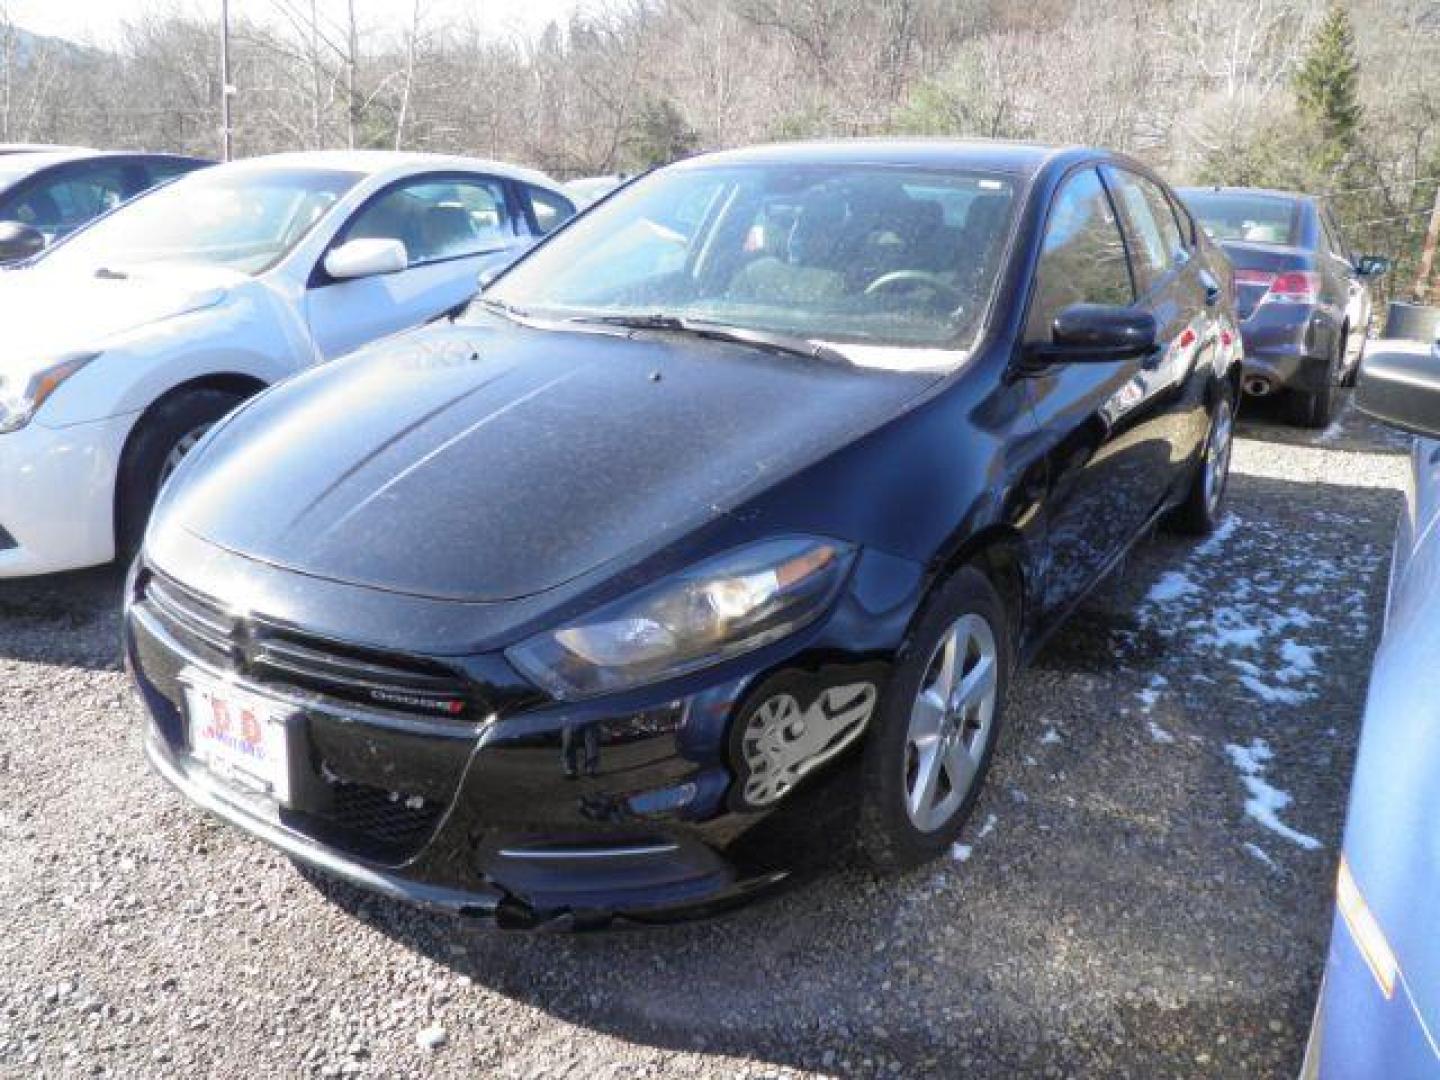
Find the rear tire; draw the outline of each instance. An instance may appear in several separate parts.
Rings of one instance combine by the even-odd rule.
[[[1165,521],[1166,527],[1175,532],[1195,536],[1208,535],[1219,523],[1228,476],[1234,435],[1235,393],[1230,382],[1221,383],[1209,431],[1184,501],[1168,515]]]
[[[117,556],[128,563],[138,553],[150,513],[163,482],[180,458],[201,435],[244,400],[241,394],[215,389],[196,389],[159,401],[142,420],[128,441],[118,471],[116,497],[116,536]]]
[[[1344,348],[1343,340],[1333,352],[1326,370],[1323,388],[1315,392],[1290,391],[1284,403],[1285,418],[1291,423],[1301,427],[1315,429],[1327,427],[1334,417]]]
[[[1362,330],[1359,339],[1359,344],[1355,351],[1354,362],[1344,371],[1339,384],[1345,388],[1354,388],[1360,367],[1366,352],[1368,341],[1368,334]]]
[[[860,821],[861,853],[874,868],[889,871],[905,870],[940,856],[954,843],[978,796],[994,752],[1013,663],[1013,635],[1003,600],[983,573],[969,566],[960,569],[932,595],[892,676],[864,751]]]

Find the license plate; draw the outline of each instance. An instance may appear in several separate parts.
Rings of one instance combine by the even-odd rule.
[[[233,785],[266,795],[282,804],[289,803],[289,762],[287,748],[287,722],[291,711],[284,706],[242,691],[231,685],[188,672],[181,678],[185,688],[190,747],[194,756],[210,770]]]

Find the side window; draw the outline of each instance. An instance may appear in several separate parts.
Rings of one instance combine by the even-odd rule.
[[[1147,180],[1127,171],[1106,168],[1106,176],[1123,210],[1134,245],[1137,275],[1142,289],[1147,290],[1182,260],[1185,249],[1174,214],[1162,190]]]
[[[524,190],[540,235],[547,235],[574,215],[576,211],[574,205],[568,200],[552,192],[539,188],[527,186]]]
[[[1047,224],[1027,321],[1026,341],[1050,341],[1052,323],[1061,310],[1078,303],[1129,305],[1135,297],[1127,262],[1125,246],[1112,205],[1096,171],[1088,169],[1069,178],[1055,198]]]
[[[44,178],[29,188],[14,205],[12,217],[53,238],[63,236],[124,201],[129,189],[123,166],[116,164],[61,172],[51,178]]]
[[[501,182],[487,180],[423,179],[399,185],[365,206],[350,223],[343,239],[397,239],[405,245],[409,267],[482,253],[502,247],[514,238],[513,220]]]
[[[1331,211],[1327,208],[1321,213],[1321,219],[1327,242],[1333,254],[1338,257],[1347,261],[1352,261],[1349,249],[1339,228],[1338,223]]]

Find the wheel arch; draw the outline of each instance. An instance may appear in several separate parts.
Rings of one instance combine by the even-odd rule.
[[[950,552],[936,564],[907,635],[907,646],[910,635],[936,589],[963,567],[972,566],[984,574],[999,595],[1012,622],[1010,633],[1012,645],[1018,655],[1025,640],[1034,604],[1034,576],[1029,569],[1024,536],[1015,525],[996,523],[981,529]]]
[[[111,527],[118,548],[121,535],[121,513],[122,491],[120,478],[125,462],[138,435],[148,422],[163,405],[187,394],[202,390],[214,390],[237,394],[247,399],[268,386],[264,380],[252,375],[235,372],[216,372],[197,377],[175,385],[156,397],[137,415],[128,432],[118,459],[116,481],[112,488]]]

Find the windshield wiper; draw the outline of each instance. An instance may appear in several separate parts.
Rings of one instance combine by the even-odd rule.
[[[527,317],[527,313],[511,304],[502,300],[482,296],[475,299],[475,303],[487,310],[501,315],[513,321],[519,321]]]
[[[733,342],[775,352],[850,365],[849,359],[834,348],[801,336],[775,331],[737,326],[664,314],[641,314],[637,315],[600,315],[578,316],[565,321],[573,323],[611,325],[633,329],[684,333],[709,339]]]

